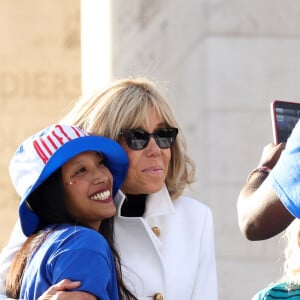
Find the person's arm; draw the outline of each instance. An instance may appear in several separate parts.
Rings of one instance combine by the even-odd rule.
[[[89,229],[78,228],[75,230],[71,227],[65,236],[60,236],[61,243],[58,248],[49,250],[50,255],[42,268],[52,275],[47,280],[47,282],[53,282],[52,286],[37,299],[40,300],[68,300],[83,299],[87,300],[106,299],[117,299],[118,290],[115,269],[112,255],[109,246],[102,236],[96,231]],[[27,270],[27,278],[24,279],[25,288],[28,289],[32,283],[30,276],[31,271],[30,266]],[[34,261],[35,257],[31,261],[31,265],[35,271],[36,262]],[[38,294],[39,286],[36,286]],[[76,288],[71,285],[77,284]],[[41,253],[46,256],[49,254]],[[67,281],[65,278],[69,278]]]
[[[81,283],[80,281],[71,281],[67,279],[65,279],[52,286],[43,294],[37,299],[40,300],[96,300],[95,296],[86,292],[80,291],[74,291],[70,292],[67,290],[72,290],[79,287]]]
[[[281,232],[291,223],[294,218],[282,203],[274,191],[270,183],[266,179],[268,175],[266,171],[257,170],[251,174],[239,195],[237,204],[238,218],[240,230],[247,239],[252,240],[262,240],[270,238]],[[277,145],[269,144],[264,148],[259,166],[265,166],[271,169],[275,166],[285,145],[284,143]]]

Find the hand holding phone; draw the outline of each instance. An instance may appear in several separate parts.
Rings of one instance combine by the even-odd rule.
[[[300,117],[300,103],[280,100],[274,100],[271,104],[272,129],[273,133],[273,140],[274,144],[278,144],[282,142],[286,142],[292,131],[298,121]]]

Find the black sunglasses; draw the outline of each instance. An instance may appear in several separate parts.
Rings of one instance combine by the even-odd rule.
[[[129,148],[136,150],[140,150],[145,148],[148,144],[151,137],[153,137],[157,145],[162,149],[166,149],[171,147],[175,143],[176,137],[178,133],[178,128],[162,128],[158,129],[151,134],[146,131],[142,129],[136,129],[131,129],[120,131],[120,135],[125,137],[126,142]]]

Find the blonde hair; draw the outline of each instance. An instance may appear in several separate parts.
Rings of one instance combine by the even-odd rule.
[[[286,245],[284,254],[285,254],[284,270],[284,274],[281,280],[289,283],[290,288],[300,285],[300,219],[295,219],[288,227],[285,231],[283,236]]]
[[[172,200],[181,195],[186,185],[192,183],[194,179],[195,167],[193,162],[187,154],[187,149],[186,142],[181,129],[177,123],[168,104],[158,91],[156,86],[153,82],[143,78],[137,78],[135,79],[125,79],[112,82],[106,89],[98,91],[91,96],[83,96],[78,99],[73,108],[62,121],[63,123],[72,124],[80,127],[91,134],[103,135],[118,141],[120,137],[119,134],[121,130],[140,127],[144,122],[151,122],[148,118],[149,108],[154,108],[163,121],[170,127],[176,127],[180,130],[175,143],[171,149],[171,158],[168,172],[166,180],[166,185]]]

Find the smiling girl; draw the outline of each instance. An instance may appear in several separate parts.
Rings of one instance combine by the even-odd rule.
[[[21,197],[19,212],[22,229],[25,235],[29,237],[17,255],[11,267],[7,278],[6,287],[8,296],[18,299],[30,300],[39,298],[49,287],[65,278],[81,282],[79,290],[90,293],[96,299],[105,299],[134,298],[126,288],[116,273],[114,258],[111,251],[111,246],[114,252],[113,244],[109,245],[103,236],[99,232],[102,221],[113,216],[117,212],[112,198],[119,189],[126,175],[128,164],[127,156],[120,146],[110,139],[98,136],[89,136],[77,127],[62,125],[53,125],[26,140],[18,149],[10,164],[10,170],[13,183]],[[119,260],[116,251],[115,259]]]

